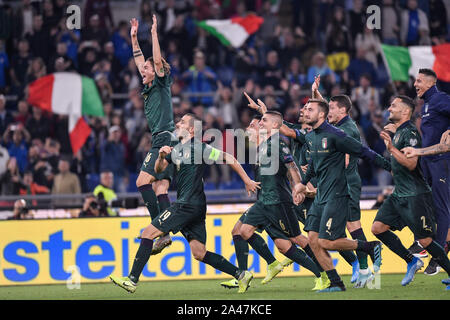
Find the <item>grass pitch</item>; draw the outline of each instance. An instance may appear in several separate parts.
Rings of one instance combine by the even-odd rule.
[[[220,286],[221,280],[152,281],[148,282],[140,282],[135,294],[130,294],[112,283],[82,284],[80,289],[69,290],[65,285],[49,285],[15,286],[0,287],[0,300],[80,300],[127,300],[131,299],[160,300],[260,300],[268,299],[273,300],[406,300],[450,300],[450,291],[445,291],[445,287],[440,281],[447,277],[443,272],[435,276],[427,276],[420,273],[410,285],[402,287],[400,283],[404,274],[389,274],[381,276],[380,289],[354,289],[350,283],[350,276],[342,276],[347,288],[346,292],[319,294],[310,290],[314,283],[313,277],[278,277],[268,284],[260,285],[262,278],[254,278],[248,291],[244,294],[238,294],[236,289],[227,289]]]

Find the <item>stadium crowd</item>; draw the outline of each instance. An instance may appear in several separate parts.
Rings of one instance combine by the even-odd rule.
[[[203,119],[203,129],[246,128],[253,115],[242,92],[264,101],[268,108],[282,112],[287,121],[296,122],[299,108],[310,95],[314,76],[321,74],[321,91],[327,97],[341,93],[350,95],[354,104],[352,115],[359,127],[364,143],[380,154],[385,153],[385,145],[379,134],[387,120],[387,108],[394,93],[416,96],[412,82],[391,82],[379,51],[380,43],[405,46],[438,44],[450,41],[447,20],[448,1],[438,0],[372,0],[258,1],[181,0],[133,2],[140,6],[138,39],[145,57],[151,56],[150,28],[152,13],[158,14],[161,48],[164,56],[171,66],[173,107],[176,121],[188,111]],[[13,4],[4,0],[0,10],[0,138],[0,194],[72,193],[89,192],[99,183],[100,172],[113,172],[115,192],[136,191],[135,180],[140,167],[152,143],[143,111],[141,79],[133,61],[129,21],[114,21],[109,0],[85,0],[81,30],[69,30],[66,25],[65,7],[69,4],[64,0],[23,1]],[[93,130],[84,147],[72,156],[67,117],[47,113],[27,103],[27,85],[46,74],[63,71],[80,73],[95,79],[103,105],[105,117],[89,117],[89,123]],[[195,20],[224,19],[245,15],[252,11],[265,19],[257,34],[251,36],[239,50],[222,45],[219,40],[196,25]],[[224,166],[211,167],[205,185],[206,189],[242,187]],[[390,174],[361,161],[358,168],[364,185],[390,185]],[[366,29],[366,7],[373,4],[381,6],[381,30]],[[343,67],[326,58],[335,53],[344,53],[349,59],[348,66]],[[437,84],[442,90],[450,92],[443,82]],[[7,101],[4,96],[18,96]]]

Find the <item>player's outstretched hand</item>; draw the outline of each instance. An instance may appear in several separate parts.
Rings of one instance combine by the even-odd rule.
[[[152,20],[153,22],[151,28],[151,32],[152,34],[157,33],[157,20],[155,15],[153,13]]]
[[[450,145],[450,130],[448,130],[444,132],[441,137],[440,143],[443,144]]]
[[[131,37],[135,37],[137,36],[138,26],[139,28],[139,23],[137,19],[135,18],[134,18],[130,20],[131,29],[130,31],[130,35]]]
[[[406,147],[401,150],[404,154],[405,154],[407,158],[411,158],[417,156],[418,156],[418,154],[417,149],[416,149],[412,147]]]
[[[159,149],[159,156],[162,158],[164,158],[172,152],[173,147],[168,146],[164,146]]]
[[[243,92],[249,103],[248,106],[249,107],[252,109],[257,110],[259,109],[258,103],[257,105],[256,103],[245,91]]]
[[[381,130],[380,137],[383,139],[385,144],[388,151],[391,151],[392,147],[393,147],[392,142],[392,140],[388,132],[384,130],[382,132]]]
[[[315,75],[314,81],[312,85],[312,91],[314,94],[314,92],[319,90],[320,82],[320,74],[316,76]]]
[[[257,104],[258,102],[259,107],[261,107],[260,111],[263,115],[267,110],[267,107],[264,102],[260,99],[257,99]]]
[[[257,189],[261,189],[260,184],[261,184],[260,182],[256,182],[252,180],[250,180],[243,182],[245,183],[245,187],[247,191],[249,198],[251,195],[251,193],[256,193],[257,191]]]

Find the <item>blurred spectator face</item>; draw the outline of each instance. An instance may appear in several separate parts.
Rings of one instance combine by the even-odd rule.
[[[4,95],[0,94],[0,112],[1,112],[5,109],[6,97],[5,99]]]
[[[116,129],[111,131],[110,134],[110,138],[116,143],[120,142],[121,135],[121,131],[120,128],[118,128]]]
[[[265,97],[264,102],[269,110],[272,109],[274,109],[276,106],[276,101],[274,96],[270,95],[269,95]]]
[[[69,172],[70,166],[69,162],[65,160],[60,160],[58,164],[58,169],[60,173],[65,173]]]
[[[52,12],[53,10],[53,3],[49,0],[45,0],[44,3],[43,7],[44,11],[48,12]]]
[[[143,78],[142,83],[143,85],[150,84],[153,80],[155,78],[155,74],[153,66],[149,60],[147,60],[144,64],[141,71],[142,77]]]
[[[337,22],[342,22],[344,18],[344,13],[342,8],[340,7],[336,7],[334,14],[334,20]]]
[[[43,23],[43,19],[41,15],[38,15],[34,17],[33,22],[33,29],[36,31],[40,31],[42,27]]]
[[[300,89],[301,89],[299,85],[297,84],[293,84],[295,85],[292,85],[289,91],[290,96],[293,101],[298,100],[300,97]]]
[[[27,40],[23,39],[19,41],[18,45],[18,49],[20,53],[28,53],[29,49],[29,44]]]
[[[231,99],[232,93],[230,88],[229,87],[225,87],[222,89],[221,96],[224,101],[230,101]]]
[[[15,129],[13,133],[13,142],[17,145],[18,145],[22,142],[23,138],[23,134],[21,130],[19,129]]]
[[[267,55],[267,64],[273,67],[277,65],[278,61],[278,55],[276,51],[272,50]]]
[[[42,58],[38,57],[38,58],[33,59],[32,64],[32,72],[35,74],[41,71],[44,66],[44,64]]]
[[[166,1],[166,6],[169,8],[174,8],[175,4],[175,1],[173,0],[166,0],[165,3]]]
[[[383,0],[383,5],[386,6],[392,6],[393,4],[393,0]]]
[[[203,119],[204,111],[204,109],[202,105],[198,105],[193,107],[192,111],[195,115],[197,117],[200,119]]]
[[[291,73],[295,74],[299,74],[300,72],[300,62],[297,58],[293,58],[291,61],[289,69],[290,69]]]
[[[30,159],[33,159],[38,157],[39,155],[39,151],[38,147],[34,146],[30,147],[28,155]]]
[[[33,107],[33,117],[36,119],[40,119],[42,115],[42,111],[41,109],[37,107]]]
[[[292,32],[289,28],[285,28],[283,32],[283,34],[284,42],[285,46],[289,47],[293,45],[294,43],[294,38]]]
[[[109,116],[112,112],[113,108],[111,103],[110,102],[106,102],[103,106],[104,112],[106,116]]]
[[[66,67],[65,61],[63,57],[61,57],[57,59],[56,58],[54,67],[56,72],[60,72],[65,71]]]
[[[96,13],[95,15],[91,16],[89,20],[90,27],[97,29],[99,27],[100,21],[99,17]]]
[[[22,6],[24,7],[28,7],[30,4],[30,0],[22,0]]]
[[[360,86],[364,88],[368,88],[369,87],[371,83],[370,84],[370,79],[369,79],[365,76],[361,76],[360,79]]]
[[[85,59],[87,63],[93,63],[95,60],[96,59],[96,55],[94,50],[88,50],[86,53]]]
[[[66,43],[62,42],[61,42],[57,44],[57,54],[62,56],[67,54],[67,47]]]
[[[246,7],[244,1],[240,1],[237,6],[236,9],[238,15],[244,15],[246,12]]]
[[[313,65],[320,67],[322,67],[324,65],[325,61],[325,57],[323,53],[319,52],[313,56]]]
[[[108,188],[112,188],[114,180],[113,173],[111,172],[102,172],[100,178],[100,183],[103,185]]]
[[[203,53],[201,52],[197,52],[194,56],[194,64],[196,68],[197,69],[202,70],[205,66],[205,57]]]
[[[112,54],[113,56],[114,52],[114,45],[111,41],[107,41],[109,42],[106,42],[104,46],[104,50],[106,54]]]
[[[363,5],[363,1],[361,0],[355,0],[353,1],[353,5],[354,11],[360,12],[359,11],[362,9]]]
[[[408,4],[407,2],[408,9],[412,10],[416,10],[418,6],[418,4],[417,0],[408,0]]]
[[[25,100],[20,100],[18,104],[18,110],[19,114],[25,115],[28,114],[28,109],[29,111],[28,104]],[[1,101],[0,104],[1,106]]]
[[[31,172],[28,172],[24,174],[23,178],[23,182],[25,185],[30,186],[33,182],[33,176]]]

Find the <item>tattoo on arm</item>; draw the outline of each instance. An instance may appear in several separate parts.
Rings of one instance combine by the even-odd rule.
[[[298,183],[301,183],[301,179],[299,170],[296,164],[293,161],[285,164],[287,169],[288,169],[287,174],[287,176],[292,187]]]
[[[434,155],[450,152],[450,144],[443,144],[439,143],[441,144],[436,144],[436,145],[425,148],[418,149],[418,151],[419,155],[423,156],[424,155]]]

